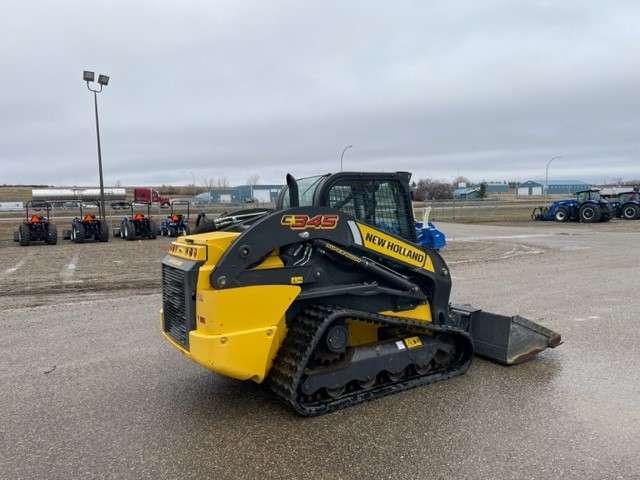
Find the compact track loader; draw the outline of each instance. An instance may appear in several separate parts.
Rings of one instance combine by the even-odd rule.
[[[216,372],[234,378],[267,384],[277,396],[303,415],[314,415],[353,405],[363,401],[463,374],[470,366],[474,352],[506,364],[520,363],[544,349],[561,344],[560,335],[521,317],[505,317],[465,306],[449,305],[451,279],[447,265],[439,253],[417,243],[409,184],[410,173],[355,173],[344,172],[296,180],[289,175],[274,210],[246,210],[207,221],[199,217],[195,235],[177,238],[162,263],[163,304],[160,316],[162,332],[168,341],[188,358]]]

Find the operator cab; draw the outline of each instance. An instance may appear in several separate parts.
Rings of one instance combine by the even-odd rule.
[[[638,193],[634,191],[629,191],[627,192],[622,192],[618,194],[619,202],[622,203],[626,203],[630,201],[637,201],[639,200]]]
[[[600,190],[596,189],[590,189],[588,190],[580,191],[576,192],[576,197],[579,204],[580,204],[588,200],[597,201],[601,200]]]
[[[344,212],[367,224],[414,242],[416,242],[416,236],[409,184],[411,174],[407,172],[383,173],[340,172],[340,173],[309,177],[296,180],[291,175],[287,175],[287,185],[281,190],[277,202],[277,209],[280,210],[298,206],[323,206],[333,208]]]

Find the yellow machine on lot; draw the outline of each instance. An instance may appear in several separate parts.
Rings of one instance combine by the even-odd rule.
[[[463,374],[469,367],[475,353],[506,364],[520,363],[546,348],[561,344],[560,335],[519,316],[509,317],[449,303],[451,279],[447,265],[439,253],[417,243],[409,183],[410,173],[357,173],[343,172],[296,180],[289,175],[274,210],[246,210],[212,220],[200,217],[194,234],[174,240],[162,264],[163,301],[160,326],[167,340],[190,359],[222,375],[261,383],[267,381],[271,391],[302,415],[314,415],[353,405],[363,401]]]

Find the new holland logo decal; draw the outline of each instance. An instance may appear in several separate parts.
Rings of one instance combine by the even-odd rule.
[[[435,271],[430,257],[422,250],[397,238],[363,224],[357,224],[362,235],[364,247],[399,260],[414,266],[427,268],[426,270]]]

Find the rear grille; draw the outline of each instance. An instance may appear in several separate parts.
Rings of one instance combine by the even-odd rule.
[[[199,263],[182,259],[180,268],[170,264],[166,261],[174,257],[167,256],[163,261],[162,270],[163,314],[163,330],[173,339],[185,348],[189,350],[189,332],[195,328],[195,292]]]

